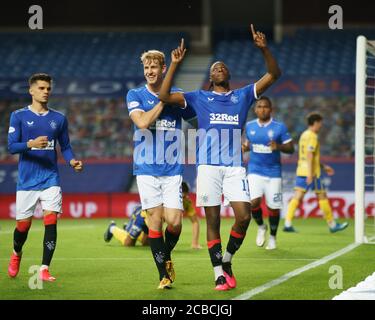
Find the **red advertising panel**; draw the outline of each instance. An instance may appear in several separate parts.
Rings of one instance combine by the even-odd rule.
[[[139,195],[130,193],[94,193],[90,194],[63,194],[63,213],[61,218],[124,218],[130,215],[134,207],[139,204]],[[354,207],[355,201],[353,192],[330,192],[329,198],[334,216],[338,218],[349,218],[354,216]],[[322,213],[319,208],[319,204],[314,194],[309,192],[305,197],[303,202],[297,210],[295,214],[296,218],[322,217]],[[0,195],[0,219],[4,219],[15,218],[16,207],[15,202],[15,195]],[[365,206],[367,215],[371,216],[375,216],[375,201],[370,194],[366,194]],[[282,216],[284,216],[287,210],[287,205],[293,194],[288,192],[284,194],[284,205],[282,211]],[[231,207],[221,207],[221,217],[233,217],[233,212]],[[35,211],[35,218],[41,218],[43,213],[39,204]],[[197,215],[204,218],[204,213],[203,208],[196,208]],[[267,210],[263,203],[263,214],[267,217]],[[195,205],[195,194],[189,196]]]

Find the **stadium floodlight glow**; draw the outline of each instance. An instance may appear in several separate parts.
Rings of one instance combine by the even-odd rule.
[[[363,36],[358,36],[357,41],[356,66],[356,88],[355,113],[356,117],[355,124],[355,243],[375,243],[375,217],[373,207],[369,205],[373,218],[371,219],[366,212],[366,204],[370,202],[374,202],[375,196],[375,41],[369,41]]]

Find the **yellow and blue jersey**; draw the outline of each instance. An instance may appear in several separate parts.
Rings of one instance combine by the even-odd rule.
[[[144,209],[143,211],[141,206],[138,206],[134,208],[134,209],[127,225],[126,226],[125,230],[129,235],[132,239],[137,239],[141,234],[143,232],[148,235],[147,217],[147,213]]]
[[[191,200],[188,196],[184,196],[186,197],[183,197],[183,202],[184,214],[188,217],[192,217],[196,215],[196,212],[194,208],[193,204]]]
[[[313,177],[319,178],[321,174],[320,163],[320,146],[317,134],[311,130],[307,129],[302,134],[299,141],[299,156],[297,170],[296,174],[299,176],[305,177],[308,175],[308,171],[307,152],[311,152],[313,155],[312,167],[312,171]]]

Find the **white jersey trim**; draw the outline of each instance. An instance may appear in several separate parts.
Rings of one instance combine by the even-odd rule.
[[[137,108],[138,109],[133,109],[129,111],[129,117],[130,115],[130,114],[134,112],[134,111],[138,111],[145,112],[143,109]]]
[[[254,92],[254,96],[257,101],[259,98],[256,91],[256,84],[255,82],[253,88]]]

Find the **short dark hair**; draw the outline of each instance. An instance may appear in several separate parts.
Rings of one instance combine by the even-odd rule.
[[[257,102],[263,100],[269,101],[268,102],[270,106],[271,107],[272,107],[272,103],[271,99],[267,96],[260,96],[257,101]]]
[[[31,76],[28,81],[29,85],[30,86],[37,82],[38,80],[45,81],[51,83],[52,81],[52,77],[49,75],[45,73],[36,73]]]
[[[182,187],[182,192],[185,193],[189,193],[190,189],[190,188],[187,182],[183,181],[181,185]]]
[[[323,120],[323,116],[320,113],[316,112],[312,112],[308,114],[306,118],[307,122],[308,125],[310,126],[314,124],[315,122],[319,122]]]

